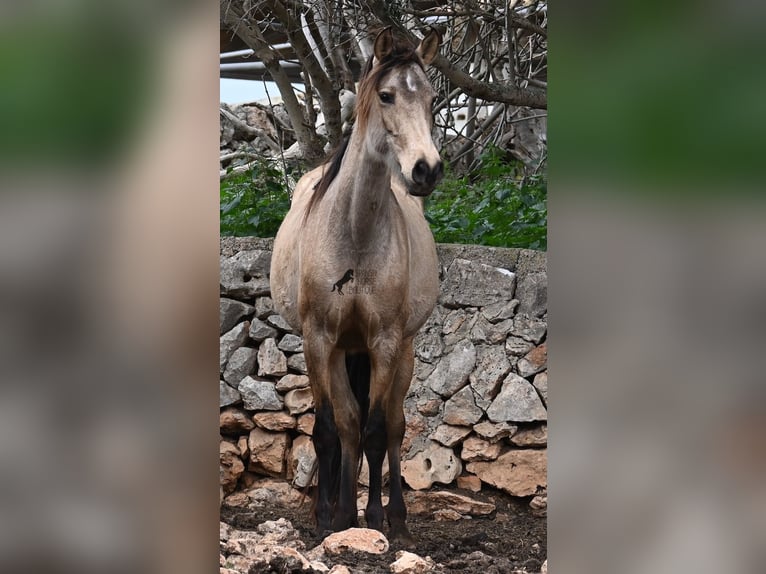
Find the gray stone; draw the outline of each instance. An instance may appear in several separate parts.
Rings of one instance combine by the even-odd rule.
[[[504,341],[513,324],[512,320],[508,319],[496,324],[490,323],[483,315],[479,314],[472,327],[470,336],[472,341],[477,344],[496,344]]]
[[[513,297],[516,277],[513,272],[495,267],[463,259],[455,258],[447,270],[445,279],[442,285],[440,300],[445,306],[464,306],[481,307],[501,301],[510,301]]]
[[[300,388],[289,391],[284,398],[284,402],[290,414],[294,415],[303,413],[314,407],[313,394],[310,388]]]
[[[426,330],[422,329],[415,338],[414,343],[415,353],[417,358],[427,363],[433,363],[437,358],[441,356],[444,350],[444,344],[440,335],[440,326],[436,325]]]
[[[247,339],[247,333],[250,326],[249,322],[245,321],[236,325],[235,327],[220,337],[220,348],[219,353],[220,373],[223,373],[228,360],[236,349],[244,345]]]
[[[526,354],[517,364],[517,370],[520,375],[528,378],[546,368],[547,364],[547,344],[543,343]]]
[[[547,380],[548,378],[547,371],[545,371],[536,375],[533,381],[533,385],[537,390],[547,408],[548,398],[547,394],[548,390]]]
[[[516,446],[525,447],[538,447],[547,445],[547,425],[542,425],[530,428],[521,429],[510,438],[510,442]]]
[[[255,411],[268,410],[277,411],[282,409],[282,400],[276,390],[273,382],[265,380],[260,380],[250,377],[246,377],[240,384],[238,388],[244,403],[246,409]]]
[[[296,335],[288,333],[284,335],[279,343],[278,348],[286,352],[296,353],[303,351],[303,342],[302,338]]]
[[[303,374],[307,374],[307,367],[304,353],[298,353],[290,356],[287,360],[288,368],[299,373]]]
[[[258,362],[258,376],[279,376],[287,374],[287,361],[285,355],[278,348],[275,339],[269,338],[262,342],[259,348],[257,356]]]
[[[501,439],[512,435],[517,432],[517,425],[512,425],[506,422],[494,423],[487,420],[473,426],[473,430],[480,436],[492,442],[496,442]]]
[[[482,315],[491,323],[497,323],[512,318],[519,303],[518,299],[514,299],[510,301],[500,301],[484,307],[481,311]]]
[[[522,356],[528,353],[532,349],[534,348],[534,344],[530,341],[517,337],[512,336],[507,338],[505,346],[506,352],[508,355],[517,356]]]
[[[220,313],[219,317],[220,335],[232,329],[241,318],[250,314],[254,311],[253,307],[242,302],[226,298],[220,298]]]
[[[440,361],[434,370],[425,382],[431,389],[446,398],[451,396],[465,385],[470,374],[473,370],[476,362],[476,349],[470,341],[462,341],[456,345],[454,349]]]
[[[305,488],[311,483],[314,467],[317,459],[315,450],[311,438],[305,435],[299,435],[293,442],[288,461],[288,477],[292,478],[292,483],[295,488]]]
[[[271,314],[266,320],[267,323],[273,326],[282,331],[288,332],[292,331],[292,327],[289,324],[281,315],[277,314]]]
[[[265,323],[259,319],[253,319],[250,326],[249,335],[251,339],[259,342],[268,338],[272,338],[276,337],[278,333],[276,329]]]
[[[545,334],[547,329],[546,323],[540,319],[530,318],[522,315],[518,315],[514,318],[513,326],[511,333],[528,341],[531,341],[537,344],[541,341]]]
[[[224,407],[235,404],[242,401],[239,391],[233,388],[223,381],[220,381],[219,386],[219,406]]]
[[[418,412],[425,416],[430,417],[437,415],[443,404],[443,399],[437,394],[427,387],[423,386],[418,389],[418,393],[415,399],[415,406]]]
[[[470,386],[466,386],[451,397],[445,404],[443,418],[444,423],[459,426],[469,426],[479,421],[483,415],[483,410],[476,405],[473,392]]]
[[[285,392],[300,388],[305,388],[309,386],[310,382],[308,377],[304,375],[289,374],[285,375],[277,382],[276,387],[277,391],[281,392]]]
[[[520,302],[518,313],[527,315],[530,317],[540,317],[545,314],[547,307],[547,272],[534,272],[526,275],[518,282],[516,295]]]
[[[447,447],[453,447],[471,433],[471,427],[455,426],[445,424],[441,424],[436,429],[429,437],[433,440]]]
[[[543,421],[547,420],[547,413],[534,387],[527,381],[514,373],[510,373],[503,383],[501,391],[487,410],[487,417],[494,422],[522,422]]]
[[[433,364],[421,361],[419,358],[415,358],[415,364],[414,373],[417,379],[421,381],[425,381],[435,368],[435,364]]]
[[[251,250],[249,251],[241,251],[233,256],[222,260],[220,270],[220,294],[241,298],[255,297],[270,294],[270,287],[268,277],[272,252],[263,250]]]
[[[271,297],[265,296],[255,299],[255,316],[260,319],[263,319],[275,313],[274,303]]]
[[[447,351],[452,350],[457,343],[466,340],[470,339],[470,333],[477,316],[475,312],[471,310],[457,309],[446,315],[442,329],[444,345]]]
[[[475,394],[476,404],[482,409],[486,410],[497,395],[502,380],[510,371],[511,365],[502,347],[496,346],[479,346],[477,350],[476,366],[469,378],[470,384]]]
[[[228,362],[223,375],[225,381],[234,388],[237,388],[239,384],[245,376],[252,374],[256,363],[257,353],[255,349],[248,347],[240,347],[233,352]]]

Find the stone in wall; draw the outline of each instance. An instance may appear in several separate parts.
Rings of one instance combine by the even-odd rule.
[[[283,336],[278,345],[278,348],[283,351],[292,353],[301,352],[303,351],[303,342],[302,338],[296,335],[288,333]]]
[[[297,423],[296,418],[283,411],[279,411],[277,412],[260,412],[253,415],[252,419],[255,425],[262,429],[279,432],[280,431],[285,431],[296,428]]]
[[[249,433],[248,446],[250,450],[250,462],[248,470],[271,476],[280,477],[284,473],[286,456],[290,443],[289,435],[285,433],[275,433],[256,428]]]
[[[221,294],[237,298],[250,298],[270,294],[270,288],[268,276],[270,267],[271,252],[266,250],[244,250],[231,257],[222,260],[220,271],[220,288]]]
[[[544,320],[532,318],[522,315],[517,315],[513,321],[513,326],[511,333],[516,336],[520,337],[525,340],[538,344],[541,342],[547,331],[547,326]]]
[[[475,474],[484,482],[502,490],[514,496],[529,496],[537,493],[538,489],[547,487],[547,465],[546,452],[542,450],[524,449],[522,450],[511,450],[499,456],[496,460],[488,462],[471,462],[467,464],[466,469]]]
[[[470,386],[474,392],[476,404],[482,409],[486,410],[497,395],[503,379],[511,371],[511,365],[502,346],[477,346],[477,357],[475,369],[469,376]]]
[[[541,317],[547,310],[547,273],[543,272],[533,272],[527,274],[519,280],[517,287],[516,295],[520,302],[519,306],[518,313],[527,315],[531,317]]]
[[[304,413],[314,407],[313,392],[308,388],[300,388],[289,391],[284,398],[284,403],[291,415],[295,415]]]
[[[534,387],[527,381],[514,373],[510,373],[506,378],[498,395],[487,410],[487,416],[493,422],[527,422],[547,420],[547,413]]]
[[[273,381],[255,379],[248,376],[240,384],[238,388],[243,400],[246,409],[254,411],[268,410],[275,411],[281,410],[283,405],[282,400],[276,391]]]
[[[534,348],[521,359],[517,364],[517,371],[522,376],[528,378],[541,371],[547,367],[547,347],[546,343],[542,343],[542,344]]]
[[[521,429],[510,438],[510,442],[515,445],[521,447],[539,447],[547,445],[547,425],[544,424],[536,427]]]
[[[296,389],[309,387],[309,379],[306,375],[287,374],[280,378],[276,385],[276,390],[280,392],[285,392]]]
[[[220,298],[220,316],[219,320],[220,330],[220,335],[232,329],[241,318],[253,313],[254,307],[245,303],[231,299],[225,298]]]
[[[506,422],[494,423],[490,421],[485,421],[473,426],[473,430],[480,436],[492,442],[495,442],[503,438],[511,436],[517,432],[517,426]]]
[[[500,454],[502,447],[501,442],[491,442],[476,436],[471,436],[462,443],[461,459],[466,462],[483,461],[488,461],[495,460]]]
[[[515,274],[510,271],[463,259],[455,258],[447,270],[445,279],[441,287],[440,303],[446,306],[482,307],[501,301],[509,301],[513,298],[516,278]]]
[[[242,399],[240,393],[225,382],[226,381],[221,380],[219,386],[219,405],[221,408],[241,402]]]
[[[273,314],[267,317],[266,322],[271,325],[284,332],[289,332],[293,329],[282,316],[278,314]]]
[[[548,387],[547,383],[548,379],[547,371],[537,374],[534,379],[533,385],[537,390],[545,404],[547,407],[548,399]]]
[[[248,330],[250,326],[250,322],[246,321],[237,325],[220,337],[219,359],[220,367],[220,371],[222,374],[229,359],[236,349],[242,346],[246,342]]]
[[[418,453],[410,459],[403,462],[401,466],[402,477],[409,486],[416,490],[428,489],[436,482],[444,484],[449,484],[459,476],[462,470],[462,465],[460,460],[455,454],[453,450],[442,446],[430,440],[429,446],[423,451]]]
[[[226,441],[221,441],[219,445],[219,466],[220,482],[225,494],[229,494],[235,490],[237,482],[244,469],[244,465],[240,458],[240,451],[236,446]]]
[[[275,338],[278,334],[277,330],[260,319],[254,318],[251,323],[249,334],[250,338],[257,342],[260,342],[269,338]]]
[[[297,353],[287,358],[287,364],[288,368],[301,374],[307,374],[307,367],[304,353]]]
[[[470,341],[464,340],[456,344],[453,350],[441,360],[425,382],[432,390],[446,398],[451,396],[465,385],[470,374],[474,369],[476,361],[476,349]]]
[[[246,434],[253,429],[255,425],[251,418],[241,409],[233,407],[228,407],[220,412],[219,419],[219,427],[221,432],[225,434],[234,435]]]
[[[268,338],[263,341],[260,346],[257,353],[258,367],[258,376],[279,376],[287,374],[287,359],[283,352],[278,349],[276,342],[274,338]]]
[[[430,436],[430,438],[446,447],[451,447],[455,446],[471,433],[472,428],[463,426],[454,426],[447,424],[440,424]]]
[[[477,406],[474,398],[474,394],[470,386],[466,386],[456,393],[445,403],[443,417],[444,423],[459,426],[469,426],[479,421],[483,415],[482,409]]]
[[[274,303],[271,297],[265,296],[256,299],[255,304],[255,316],[259,319],[264,319],[269,316],[275,313]]]
[[[310,437],[301,434],[294,441],[290,452],[289,461],[289,468],[288,477],[292,479],[292,485],[300,489],[308,486],[311,481],[316,461],[316,455],[314,447]]]
[[[231,354],[223,374],[224,380],[233,387],[237,388],[239,384],[244,378],[252,373],[255,367],[257,358],[257,351],[249,347],[239,347]]]

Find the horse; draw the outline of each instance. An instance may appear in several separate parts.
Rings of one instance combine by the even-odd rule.
[[[374,40],[373,51],[359,82],[354,128],[329,161],[304,175],[296,186],[291,206],[275,238],[270,275],[272,299],[281,316],[304,338],[304,351],[315,407],[314,445],[317,459],[317,488],[314,507],[317,535],[357,526],[357,480],[363,451],[370,467],[369,500],[365,512],[367,526],[382,532],[387,517],[390,538],[410,545],[414,542],[407,528],[401,478],[400,455],[405,426],[403,402],[412,378],[414,363],[413,338],[434,309],[439,292],[438,261],[433,236],[424,215],[424,200],[442,177],[443,165],[431,135],[433,123],[432,104],[436,94],[424,72],[437,54],[441,38],[434,29],[415,47],[386,28]],[[390,501],[384,514],[381,498],[383,460],[389,455]],[[340,288],[353,278],[343,293]]]

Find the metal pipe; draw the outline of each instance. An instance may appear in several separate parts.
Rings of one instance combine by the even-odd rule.
[[[254,54],[254,50],[250,49],[245,49],[236,51],[221,53],[220,55],[220,59],[226,59],[236,57],[248,57]],[[270,48],[275,51],[284,50],[292,47],[291,43],[282,43],[280,44],[271,45]]]
[[[220,71],[247,70],[266,70],[266,66],[261,62],[245,62],[241,63],[225,63],[219,64]],[[282,68],[289,69],[296,69],[300,68],[300,65],[296,63],[283,60],[280,60],[279,63]]]

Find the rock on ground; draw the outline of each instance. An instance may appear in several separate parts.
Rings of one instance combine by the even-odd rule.
[[[428,557],[424,559],[416,554],[406,551],[398,551],[396,554],[396,561],[389,566],[390,571],[394,574],[424,574],[433,570],[434,566],[433,560]]]
[[[326,554],[336,556],[350,551],[376,554],[382,554],[388,551],[389,547],[389,543],[386,537],[380,532],[376,530],[364,528],[351,528],[340,532],[336,532],[325,538],[322,542],[322,546]]]

